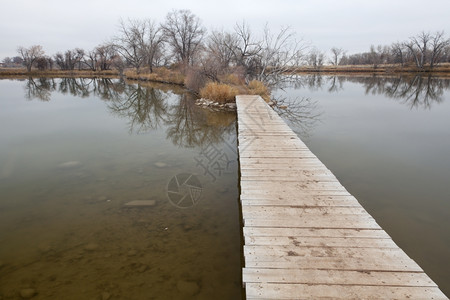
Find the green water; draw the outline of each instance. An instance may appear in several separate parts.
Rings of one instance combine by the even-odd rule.
[[[241,299],[241,252],[235,120],[235,114],[211,113],[196,107],[191,96],[172,87],[130,84],[114,79],[27,79],[23,80],[0,80],[0,299],[21,299],[20,294],[31,288],[36,299]],[[173,177],[186,178],[179,174],[193,175],[201,185],[194,188],[179,183],[179,194],[189,201],[175,201],[168,193],[169,183]],[[148,206],[139,207],[125,205],[133,200],[145,200]]]
[[[282,91],[276,91],[276,97],[289,107],[278,111],[319,159],[327,166],[406,253],[417,262],[438,285],[445,294],[450,297],[450,80],[430,77],[359,77],[313,76],[300,76]]]

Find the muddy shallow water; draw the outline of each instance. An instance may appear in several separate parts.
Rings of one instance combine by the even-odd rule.
[[[195,106],[188,95],[166,88],[129,84],[116,80],[62,79],[35,79],[31,81],[0,80],[0,284],[0,299],[18,299],[32,294],[34,299],[236,299],[241,298],[240,223],[238,205],[238,169],[236,153],[235,114],[212,114]],[[135,200],[144,200],[143,205],[125,205]],[[193,185],[183,173],[197,179]],[[170,185],[171,179],[176,177],[178,185]]]

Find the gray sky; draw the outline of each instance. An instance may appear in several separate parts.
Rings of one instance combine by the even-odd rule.
[[[46,54],[50,55],[78,47],[88,50],[108,40],[117,33],[119,18],[149,18],[158,22],[163,21],[167,13],[173,9],[189,9],[200,18],[207,29],[230,29],[238,22],[246,21],[255,33],[261,30],[267,22],[274,31],[282,26],[289,26],[304,40],[328,54],[330,48],[335,46],[345,49],[349,54],[357,52],[368,51],[371,44],[390,44],[397,41],[403,41],[423,31],[438,31],[445,30],[446,36],[450,36],[450,0],[430,0],[426,1],[406,0],[341,0],[337,1],[327,0],[260,0],[256,1],[236,0],[209,1],[204,0],[194,1],[168,0],[159,1],[145,0],[78,0],[74,1],[56,0],[0,0],[1,15],[0,20],[0,60],[7,56],[17,56],[17,46],[27,47],[36,44],[43,45]]]

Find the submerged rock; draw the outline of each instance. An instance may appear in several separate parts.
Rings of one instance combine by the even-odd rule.
[[[154,165],[159,168],[163,168],[169,166],[165,163],[161,162],[156,162]]]
[[[31,288],[26,288],[21,290],[20,289],[20,294],[21,298],[26,299],[30,299],[36,295],[37,293],[37,291],[35,289]]]
[[[102,300],[109,300],[111,298],[111,294],[107,292],[102,292],[101,297]]]
[[[156,205],[156,201],[154,200],[135,200],[128,202],[124,204],[124,206],[129,207],[145,207],[154,206]]]
[[[94,243],[90,243],[84,246],[84,250],[89,251],[93,251],[97,250],[99,246],[97,246],[99,245]]]
[[[181,293],[187,296],[193,296],[197,294],[200,290],[200,289],[197,283],[193,281],[187,281],[181,280],[177,282],[177,290]]]

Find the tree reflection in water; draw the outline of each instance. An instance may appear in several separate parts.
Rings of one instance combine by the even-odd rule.
[[[51,101],[51,92],[58,92],[79,97],[96,96],[105,101],[112,114],[127,119],[130,133],[140,134],[147,133],[165,126],[168,139],[178,146],[187,148],[202,147],[208,143],[216,143],[223,142],[224,133],[230,133],[235,129],[234,125],[236,117],[234,113],[213,113],[202,109],[196,106],[192,95],[182,90],[171,89],[168,85],[155,85],[147,83],[143,84],[133,82],[127,83],[122,80],[103,78],[64,78],[60,79],[46,78],[33,79],[29,78],[25,86],[27,98],[45,101]]]
[[[291,128],[299,135],[304,138],[310,136],[310,133],[320,119],[322,113],[318,111],[318,106],[317,101],[309,98],[296,98],[278,97],[276,100],[277,105],[273,107],[277,113],[291,124]]]
[[[439,103],[443,101],[443,94],[445,90],[450,88],[450,79],[446,79],[430,76],[413,75],[403,76],[363,76],[359,75],[351,76],[323,76],[315,74],[298,76],[293,86],[295,88],[307,88],[313,91],[326,88],[330,92],[337,92],[343,89],[343,85],[346,81],[355,83],[362,84],[365,89],[366,94],[381,94],[394,99],[398,99],[400,103],[404,104],[412,108],[418,108],[429,109],[435,103]]]
[[[114,93],[108,92],[103,95],[108,95],[110,102],[108,106],[113,113],[114,114],[127,119],[128,121],[130,133],[136,133],[141,134],[159,128],[162,124],[166,122],[167,107],[168,107],[166,99],[167,99],[168,95],[162,91],[151,87],[142,87],[139,85],[125,85],[124,89],[119,93]]]

